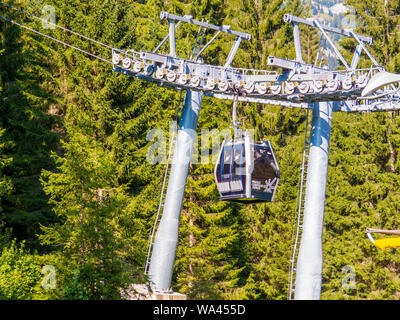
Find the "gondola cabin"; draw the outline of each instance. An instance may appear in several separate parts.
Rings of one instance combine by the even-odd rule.
[[[264,202],[273,201],[278,186],[280,175],[279,168],[271,145],[269,141],[257,144],[253,143],[248,135],[245,134],[244,137],[231,141],[224,141],[219,154],[214,173],[217,186],[220,196],[220,200],[227,200],[245,203]]]

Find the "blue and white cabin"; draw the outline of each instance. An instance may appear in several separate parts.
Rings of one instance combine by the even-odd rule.
[[[216,165],[214,173],[217,186],[220,196],[220,200],[227,200],[245,203],[264,202],[268,202],[273,201],[279,183],[280,173],[273,149],[269,141],[256,144],[252,142],[249,136],[245,134],[244,137],[231,141],[223,141],[221,149]]]

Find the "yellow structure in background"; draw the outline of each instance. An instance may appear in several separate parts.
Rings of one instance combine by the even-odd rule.
[[[396,248],[400,247],[400,237],[383,238],[379,239],[374,239],[372,235],[372,233],[376,233],[394,235],[400,236],[400,230],[389,230],[375,229],[369,228],[365,231],[370,241],[378,248],[382,250],[384,250],[387,248]]]
[[[375,239],[374,245],[378,248],[382,250],[384,250],[387,248],[395,248],[400,247],[400,237],[396,237],[394,238],[389,238]]]

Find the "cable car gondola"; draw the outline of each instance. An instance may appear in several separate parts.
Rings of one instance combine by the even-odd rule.
[[[246,131],[242,136],[243,137],[228,141],[223,141],[214,172],[215,179],[220,196],[220,200],[227,200],[245,203],[268,202],[273,201],[278,186],[280,175],[279,167],[274,154],[273,149],[269,141],[255,144],[251,140]]]

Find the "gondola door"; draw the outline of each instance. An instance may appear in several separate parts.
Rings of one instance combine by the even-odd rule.
[[[243,197],[246,195],[246,167],[245,146],[244,139],[239,141],[224,141],[218,158],[218,162],[215,168],[215,177],[221,200],[225,200]]]
[[[254,158],[252,176],[252,192],[252,197],[259,199],[261,201],[273,201],[279,183],[280,171],[271,145],[268,140],[265,144],[258,144],[254,146]]]

